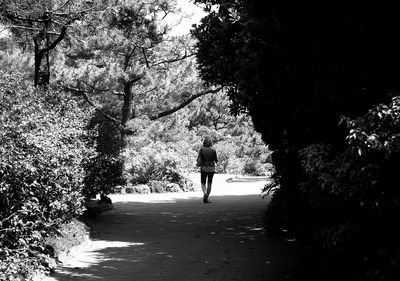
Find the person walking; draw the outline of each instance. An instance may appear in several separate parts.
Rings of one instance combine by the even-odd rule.
[[[215,165],[218,161],[217,154],[216,150],[212,146],[212,140],[208,137],[206,137],[203,142],[203,146],[200,148],[197,159],[198,166],[200,167],[201,177],[201,186],[204,194],[203,199],[203,203],[211,203],[209,197],[211,190],[213,177],[215,172]],[[207,187],[206,185],[207,182]]]

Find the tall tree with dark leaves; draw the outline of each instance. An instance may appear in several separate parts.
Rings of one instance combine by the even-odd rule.
[[[304,168],[304,155],[298,152],[307,150],[310,145],[322,143],[332,159],[344,152],[348,144],[346,139],[347,129],[338,125],[342,115],[354,118],[364,114],[372,105],[383,102],[387,103],[400,89],[399,74],[400,56],[397,35],[400,31],[400,27],[396,20],[396,7],[389,5],[378,5],[365,3],[361,5],[348,3],[344,6],[337,3],[293,3],[289,5],[276,1],[229,1],[201,0],[196,2],[205,4],[206,10],[209,14],[193,32],[199,41],[197,56],[202,77],[211,85],[227,87],[235,111],[247,110],[252,117],[256,129],[262,133],[264,141],[270,145],[276,170],[275,178],[280,186],[269,207],[269,226],[278,229],[287,229],[301,238],[325,237],[329,232],[340,241],[333,250],[344,254],[336,260],[348,261],[350,256],[354,258],[351,264],[364,265],[375,256],[374,251],[380,248],[387,252],[388,248],[378,242],[365,251],[355,248],[362,241],[384,241],[383,235],[374,237],[370,231],[358,232],[350,230],[348,224],[356,225],[358,229],[369,229],[366,221],[376,225],[385,221],[378,211],[367,214],[354,198],[350,200],[326,189],[327,185],[319,185],[311,181]],[[385,180],[381,179],[380,189],[386,190]],[[352,254],[368,252],[364,261],[362,256]],[[357,188],[361,190],[366,186],[359,183]],[[347,167],[340,167],[336,171],[343,171]],[[342,165],[355,159],[342,161]],[[347,231],[352,234],[345,238]],[[353,217],[348,214],[360,214]]]

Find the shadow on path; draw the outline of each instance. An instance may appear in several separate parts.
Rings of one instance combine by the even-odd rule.
[[[260,199],[259,195],[212,196],[212,204],[203,204],[199,196],[188,198],[174,198],[173,195],[164,199],[160,197],[142,202],[139,197],[132,197],[127,201],[114,202],[114,210],[104,214],[93,224],[94,235],[91,244],[83,251],[74,257],[47,280],[140,280],[144,281],[153,280],[190,281],[203,280],[298,280],[295,274],[299,271],[301,257],[290,243],[267,238],[263,230],[262,215],[268,199]]]

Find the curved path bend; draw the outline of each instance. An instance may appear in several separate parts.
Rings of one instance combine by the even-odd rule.
[[[253,180],[234,180],[228,175],[217,175],[216,174],[210,198],[212,204],[202,204],[202,192],[140,195],[112,195],[114,210],[104,213],[93,225],[94,234],[89,243],[73,255],[53,274],[45,279],[47,281],[82,280],[132,281],[136,280],[147,281],[157,280],[180,281],[267,280],[271,281],[292,280],[303,280],[297,276],[302,258],[291,242],[275,240],[267,237],[263,229],[262,216],[269,199],[262,199],[259,195],[266,179]],[[199,175],[193,175],[194,179],[198,180]]]

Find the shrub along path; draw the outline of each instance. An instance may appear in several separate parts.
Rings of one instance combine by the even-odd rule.
[[[215,280],[219,281],[226,280],[304,280],[298,276],[302,255],[294,246],[292,242],[275,240],[265,236],[261,217],[269,199],[260,198],[259,193],[265,181],[225,181],[230,177],[226,175],[216,175],[210,204],[202,204],[201,192],[165,194],[137,195],[112,195],[114,210],[103,214],[93,225],[94,235],[89,244],[74,255],[50,277],[44,280],[109,280],[137,280],[146,281],[155,280],[178,281]]]

